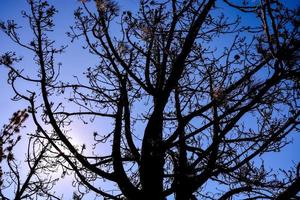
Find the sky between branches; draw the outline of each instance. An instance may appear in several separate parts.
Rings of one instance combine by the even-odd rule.
[[[61,76],[64,80],[75,81],[73,75],[77,75],[79,77],[83,76],[82,73],[88,66],[94,66],[97,62],[97,58],[81,48],[85,44],[81,40],[71,43],[69,38],[66,36],[66,32],[70,30],[69,26],[74,25],[74,20],[73,13],[76,8],[80,6],[80,2],[76,0],[49,0],[48,3],[54,5],[58,12],[55,16],[54,21],[55,25],[54,32],[49,35],[51,39],[55,40],[57,45],[68,45],[66,52],[57,58],[57,61],[62,63],[62,69]],[[1,126],[8,122],[12,114],[16,111],[27,107],[26,103],[21,101],[17,102],[11,101],[13,94],[11,87],[7,83],[7,70],[0,66],[0,114],[0,124]],[[293,143],[284,148],[281,152],[276,154],[276,160],[271,154],[266,154],[264,157],[265,166],[272,166],[276,171],[280,168],[286,168],[300,161],[300,136],[295,134],[290,134],[293,138]],[[14,19],[22,28],[21,35],[25,40],[29,40],[32,36],[27,26],[27,22],[21,17],[20,10],[28,10],[29,8],[25,0],[1,0],[0,9],[0,20]],[[10,41],[4,33],[0,32],[0,55],[8,51],[15,51],[17,55],[23,57],[22,65],[26,73],[33,73],[34,68],[30,67],[33,65],[32,59],[32,55],[22,48]],[[130,10],[134,13],[138,8],[139,0],[118,0],[121,10]],[[80,144],[80,142],[84,141],[85,136],[81,135],[81,129],[86,126],[82,124],[77,124],[73,129],[77,129],[73,133],[74,142]],[[23,137],[22,143],[19,144],[16,153],[20,160],[20,161],[24,160],[24,149],[26,149],[26,137]],[[21,134],[24,135],[34,130],[34,126],[29,119],[26,124],[27,128],[21,130]],[[300,4],[295,0],[286,0],[286,5],[290,7],[295,7]],[[61,187],[71,183],[70,180],[66,180],[57,186]],[[253,23],[250,16],[245,16],[248,23]],[[89,129],[84,131],[93,131],[93,127],[89,127]],[[64,189],[56,191],[59,193],[63,193]],[[105,129],[106,124],[104,123],[100,125]],[[65,199],[69,199],[67,195],[63,195]],[[228,41],[223,41],[225,46]],[[26,89],[26,85],[23,85],[24,89]]]

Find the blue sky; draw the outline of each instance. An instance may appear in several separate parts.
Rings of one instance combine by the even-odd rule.
[[[54,32],[49,36],[56,41],[56,45],[69,45],[65,53],[57,58],[57,61],[63,63],[62,74],[64,80],[74,80],[72,75],[76,75],[81,76],[83,71],[89,66],[94,66],[98,60],[80,47],[83,45],[82,41],[76,41],[70,44],[70,40],[65,33],[70,30],[69,26],[74,24],[73,12],[80,4],[80,2],[75,0],[50,0],[49,3],[54,5],[59,12],[54,19],[55,25]],[[13,96],[13,92],[10,86],[8,86],[6,80],[7,70],[0,66],[0,106],[1,110],[0,121],[1,126],[6,123],[13,113],[17,110],[26,108],[28,106],[23,102],[13,102],[10,100]],[[274,154],[268,154],[264,156],[265,164],[274,167],[275,169],[288,167],[294,162],[296,163],[300,161],[300,157],[298,152],[300,152],[300,138],[299,134],[292,134],[295,142],[283,149],[280,153]],[[26,21],[20,17],[20,11],[28,8],[25,0],[1,0],[0,13],[0,20],[13,19],[20,25],[25,27],[21,32],[21,36],[26,40],[31,39],[31,34],[26,27]],[[32,64],[32,55],[10,41],[8,39],[1,31],[0,33],[0,54],[1,54],[7,51],[16,51],[18,55],[23,57],[22,65],[29,74],[34,72],[30,67]],[[138,5],[138,0],[119,0],[120,8],[123,9],[136,10]],[[29,120],[27,124],[27,128],[23,130],[26,133],[30,132],[33,128]],[[292,7],[296,6],[295,0],[287,0],[285,4]],[[77,135],[78,142],[84,140],[85,136]],[[24,146],[19,145],[18,153],[24,152]],[[81,123],[74,128],[79,130],[84,127]],[[63,183],[63,185],[70,184],[70,182],[68,181]],[[252,23],[250,16],[249,18],[249,23]],[[93,131],[93,128],[87,131]],[[104,122],[102,126],[106,126]],[[67,200],[69,197],[65,196]]]

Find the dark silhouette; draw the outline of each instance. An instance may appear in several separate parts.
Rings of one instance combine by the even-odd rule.
[[[285,8],[284,2],[267,0],[257,1],[244,1],[242,5],[230,0],[219,1],[211,0],[204,1],[192,0],[181,1],[173,0],[158,1],[141,0],[137,14],[130,11],[121,12],[116,2],[109,0],[81,1],[83,6],[74,12],[76,22],[68,34],[73,43],[78,39],[86,41],[85,49],[98,58],[98,66],[87,68],[85,74],[88,81],[78,78],[76,84],[58,81],[60,64],[54,60],[56,55],[63,53],[66,47],[57,48],[47,34],[54,28],[53,16],[57,11],[45,1],[28,0],[30,11],[21,13],[28,21],[33,34],[32,42],[24,42],[18,32],[19,27],[12,20],[1,24],[1,29],[15,42],[34,54],[34,62],[38,67],[36,75],[26,75],[16,67],[20,60],[12,51],[2,55],[0,63],[9,69],[9,81],[16,94],[15,99],[28,101],[29,112],[38,130],[30,137],[40,141],[27,148],[39,145],[40,152],[33,161],[40,166],[39,174],[46,173],[52,166],[61,166],[65,173],[74,173],[75,186],[87,188],[74,193],[74,199],[81,199],[85,193],[93,192],[107,199],[146,199],[161,200],[171,196],[178,200],[201,199],[298,199],[300,187],[299,164],[280,174],[265,167],[262,156],[269,151],[274,155],[290,142],[288,135],[299,130],[299,79],[300,75],[299,58],[299,9]],[[104,134],[99,126],[99,132],[89,133],[82,130],[83,135],[93,135],[94,143],[77,146],[70,141],[67,131],[77,117],[87,125],[103,118],[112,126],[112,131]],[[55,198],[49,189],[48,182],[44,182],[45,190],[40,190],[38,185],[17,189],[16,199],[26,198],[32,190],[39,191],[38,195]],[[28,82],[26,91],[18,89],[16,79]],[[110,190],[105,189],[105,180],[115,184]],[[94,144],[94,152],[85,152],[86,146]],[[107,154],[102,153],[102,145],[112,148]],[[218,190],[208,190],[210,184],[217,185]],[[59,97],[69,97],[65,102]]]
[[[23,181],[21,170],[24,169],[24,165],[20,170],[20,165],[18,160],[16,159],[14,151],[21,139],[21,135],[20,130],[24,125],[24,123],[29,116],[26,109],[23,110],[20,110],[14,113],[8,125],[4,125],[0,133],[0,188],[0,198],[3,200],[11,200],[10,196],[17,200],[22,199],[37,199],[41,193],[44,194],[53,199],[60,199],[53,195],[51,190],[57,179],[46,178],[41,172],[41,165],[45,169],[47,169],[47,165],[44,162],[48,155],[46,152],[48,149],[48,140],[47,144],[43,144],[46,142],[35,136],[29,136],[29,144],[34,143],[34,153],[30,153],[30,145],[28,145],[27,154],[25,161],[28,165],[28,170],[26,178]],[[6,194],[8,189],[11,194],[8,198]],[[16,194],[12,195],[13,191]]]

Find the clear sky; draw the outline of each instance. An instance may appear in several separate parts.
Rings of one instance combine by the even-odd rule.
[[[65,33],[70,30],[69,26],[74,24],[73,12],[80,4],[80,2],[76,0],[49,0],[48,2],[54,5],[59,12],[54,19],[55,27],[54,31],[50,36],[55,40],[58,45],[69,45],[65,53],[57,58],[58,61],[63,63],[62,74],[64,80],[74,80],[72,75],[76,75],[81,76],[81,73],[89,66],[94,66],[97,62],[97,60],[85,50],[80,47],[83,45],[82,41],[75,41],[75,43],[70,43],[70,40]],[[4,69],[1,65],[0,70],[0,125],[7,123],[12,114],[17,110],[26,108],[28,106],[22,102],[15,102],[11,101],[11,97],[13,97],[13,92],[11,88],[7,83],[7,69]],[[284,168],[291,166],[294,161],[296,163],[300,161],[299,151],[300,153],[300,138],[299,134],[292,134],[294,141],[292,144],[286,147],[274,157],[274,154],[268,154],[264,157],[266,166],[269,166],[277,169],[281,167]],[[27,25],[25,20],[21,17],[20,12],[22,10],[28,9],[28,7],[25,0],[0,0],[0,20],[14,19],[18,24],[24,27],[20,35],[26,39],[31,38],[31,34],[26,27]],[[22,48],[9,41],[6,35],[0,32],[0,54],[9,51],[15,51],[18,55],[23,57],[24,59],[22,63],[27,73],[34,73],[30,67],[32,64],[32,56]],[[121,10],[122,9],[137,10],[139,0],[119,0]],[[27,128],[22,130],[23,132],[28,133],[33,129],[29,120],[27,124]],[[292,7],[296,6],[296,0],[286,0],[286,4]],[[78,141],[83,141],[85,136],[79,135],[76,136]],[[17,152],[21,154],[25,147],[20,145]],[[76,128],[79,132],[84,125],[78,124]],[[64,182],[62,185],[70,184],[70,182]],[[69,199],[66,195],[64,199]],[[249,23],[253,23],[250,20]]]

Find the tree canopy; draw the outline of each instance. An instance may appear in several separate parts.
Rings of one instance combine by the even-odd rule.
[[[60,76],[60,68],[70,67],[56,61],[56,57],[68,50],[67,46],[58,46],[50,36],[55,24],[53,18],[57,11],[55,7],[42,0],[28,0],[29,10],[20,13],[29,22],[25,25],[31,29],[32,40],[22,39],[21,27],[14,21],[0,22],[0,28],[11,40],[33,54],[32,68],[36,72],[28,74],[22,67],[22,61],[17,52],[8,52],[0,56],[0,64],[8,69],[8,82],[15,93],[14,100],[27,102],[28,108],[15,114],[10,123],[1,130],[1,164],[5,161],[9,167],[1,170],[0,195],[2,199],[9,199],[8,191],[14,191],[16,199],[60,199],[52,188],[56,181],[48,176],[60,167],[64,174],[71,174],[74,178],[73,185],[79,189],[74,195],[74,199],[81,199],[89,192],[105,199],[151,199],[160,200],[171,198],[178,200],[207,199],[298,199],[300,188],[300,164],[296,163],[279,174],[264,165],[263,157],[267,152],[276,158],[276,153],[289,144],[293,133],[299,132],[299,79],[300,75],[299,58],[300,30],[299,8],[285,7],[284,1],[270,0],[236,2],[229,0],[141,0],[137,12],[120,8],[117,1],[109,0],[81,1],[81,7],[74,11],[75,23],[67,34],[72,42],[85,41],[83,51],[87,51],[97,59],[97,66],[86,66],[85,78],[75,76],[74,82],[65,82]],[[28,135],[27,158],[29,169],[27,179],[21,180],[19,167],[13,153],[13,148],[21,138],[15,134],[28,116],[32,119],[36,128],[35,132]],[[77,130],[84,136],[94,138],[87,144],[76,145],[72,141],[72,128],[79,120],[96,131]],[[99,120],[108,124],[110,128],[104,132],[99,125]],[[18,80],[24,83],[20,87]]]

